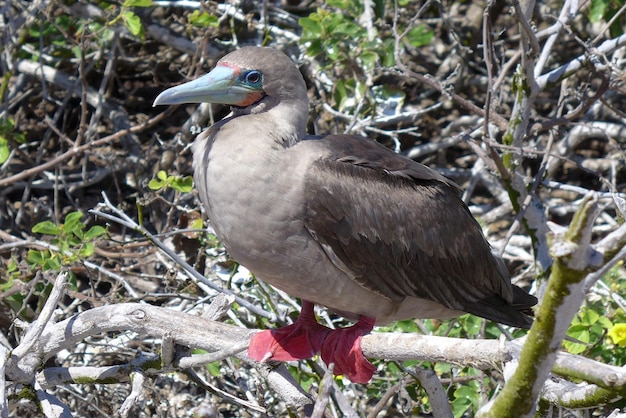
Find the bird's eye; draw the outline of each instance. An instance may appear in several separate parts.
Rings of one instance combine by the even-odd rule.
[[[258,86],[261,82],[262,78],[262,74],[259,71],[253,70],[246,73],[245,78],[246,83],[247,83],[252,86]]]

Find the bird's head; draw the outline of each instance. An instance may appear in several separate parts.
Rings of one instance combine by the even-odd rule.
[[[189,103],[219,103],[244,108],[255,105],[263,100],[274,103],[289,101],[297,101],[308,103],[305,83],[300,73],[288,56],[276,49],[257,47],[245,47],[230,53],[219,60],[215,68],[207,74],[195,80],[163,91],[155,100],[153,106]]]

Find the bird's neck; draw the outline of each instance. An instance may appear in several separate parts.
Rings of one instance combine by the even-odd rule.
[[[308,116],[308,102],[296,101],[280,101],[264,100],[253,106],[242,108],[233,108],[233,113],[231,117],[239,123],[244,123],[249,128],[253,128],[257,135],[265,136],[281,147],[287,148],[292,146],[306,136],[306,127]]]

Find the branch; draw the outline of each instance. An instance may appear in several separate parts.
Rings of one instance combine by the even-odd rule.
[[[169,309],[136,303],[126,303],[99,307],[75,315],[61,322],[47,325],[32,348],[33,352],[40,353],[40,364],[61,350],[70,348],[88,337],[110,332],[131,331],[139,334],[161,337],[168,334],[174,343],[188,347],[204,349],[217,355],[227,353],[232,356],[232,347],[236,345],[245,350],[250,338],[257,330],[244,329]],[[496,340],[472,340],[411,334],[383,333],[373,333],[362,338],[363,353],[368,357],[392,360],[419,360],[435,362],[444,362],[486,370],[490,370],[519,357],[519,342],[503,342]],[[626,369],[605,365],[583,357],[560,353],[556,357],[556,370],[560,373],[589,381],[614,393],[624,391],[626,387]],[[302,390],[283,365],[276,368],[259,365],[259,371],[288,404],[298,408],[311,404],[311,400]],[[135,362],[128,366],[116,366],[108,368],[79,368],[84,370],[78,377],[90,372],[98,381],[114,375],[114,381],[127,381],[130,373],[138,367],[146,368]],[[56,368],[39,373],[38,380],[43,388],[63,382],[75,383],[76,370]],[[29,367],[23,371],[24,364],[12,357],[7,368],[7,377],[12,380],[21,376],[26,372],[33,374],[36,369]],[[253,363],[243,351],[236,356],[244,361]],[[173,363],[176,367],[191,357],[182,357]],[[151,361],[151,368],[159,362]]]
[[[595,58],[595,56],[588,53],[586,53],[559,67],[541,76],[536,79],[537,85],[542,89],[548,88],[575,73],[590,62],[590,58]],[[611,39],[604,42],[594,50],[598,52],[598,53],[607,54],[612,52],[625,45],[626,45],[626,33],[616,38]]]
[[[5,372],[6,366],[8,349],[1,344],[0,345],[0,418],[8,418],[8,404],[6,394],[6,381]]]
[[[35,167],[29,168],[9,177],[0,180],[0,188],[10,186],[15,182],[21,181],[39,173],[54,167],[62,163],[95,147],[113,142],[129,134],[140,132],[154,125],[162,120],[167,115],[166,111],[143,123],[107,136],[84,144],[78,147],[72,147],[62,154],[50,160]]]
[[[492,403],[481,409],[479,417],[530,417],[533,413],[541,391],[552,367],[572,319],[583,302],[585,295],[584,291],[585,279],[589,269],[598,268],[597,259],[591,246],[592,227],[599,212],[597,194],[588,194],[575,215],[568,230],[561,236],[555,236],[550,250],[555,259],[545,295],[539,308],[536,313],[536,318],[522,350],[517,367],[510,379],[506,383],[501,393]]]

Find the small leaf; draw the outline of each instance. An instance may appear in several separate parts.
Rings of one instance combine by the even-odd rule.
[[[307,54],[312,57],[316,57],[324,51],[323,43],[318,39],[319,40],[313,40],[307,48]]]
[[[599,324],[605,329],[609,329],[613,327],[613,322],[612,324],[611,320],[604,316],[601,316],[598,321]]]
[[[58,255],[55,254],[45,260],[42,266],[44,270],[49,270],[58,271],[61,267],[62,264],[60,259]]]
[[[0,282],[0,291],[1,289],[4,293],[5,292],[13,287],[14,280],[13,278],[9,276],[7,280],[2,282]]]
[[[339,109],[343,109],[348,96],[348,92],[346,88],[346,83],[341,79],[335,84],[334,95],[334,100],[336,105]]]
[[[0,136],[0,164],[3,164],[8,158],[10,154],[10,148],[9,150],[7,139],[2,136]]]
[[[24,306],[24,301],[26,298],[26,296],[20,293],[14,293],[14,294],[6,298],[5,300],[13,311],[16,312],[21,312]]]
[[[589,20],[593,23],[598,22],[603,19],[606,13],[607,9],[609,5],[609,0],[592,0],[590,9],[589,10]]]
[[[39,233],[47,235],[52,235],[57,236],[61,233],[61,229],[54,223],[50,221],[43,221],[33,226],[32,231],[34,233]]]
[[[314,39],[322,34],[322,26],[319,21],[316,20],[311,17],[305,17],[298,20],[299,25],[303,28],[303,32],[302,36],[304,40]]]
[[[345,22],[341,23],[334,28],[334,34],[340,34],[351,37],[356,37],[363,31],[360,27],[356,25],[351,22]]]
[[[376,63],[378,59],[378,55],[374,52],[368,51],[364,51],[359,57],[365,68],[365,69],[370,70],[374,69]]]
[[[82,258],[86,258],[90,256],[94,253],[95,249],[95,247],[93,243],[89,242],[86,242],[79,251],[78,255]]]
[[[427,27],[428,26],[421,25],[411,28],[406,35],[406,38],[409,44],[414,47],[421,47],[429,44],[434,36],[434,32]]]
[[[27,256],[27,262],[41,266],[42,266],[44,262],[47,257],[47,252],[35,250],[29,250]]]
[[[156,179],[151,179],[148,184],[148,187],[152,190],[159,190],[163,188],[165,186],[166,182]]]
[[[69,274],[67,285],[69,289],[74,291],[78,291],[78,285],[76,276],[71,272],[68,272]]]
[[[129,30],[133,35],[137,36],[141,33],[142,29],[141,21],[139,17],[134,13],[130,11],[125,11],[122,16],[126,25]]]
[[[173,178],[171,183],[170,186],[174,189],[178,191],[186,193],[191,191],[193,188],[193,178],[189,176],[185,176],[187,177],[177,178]]]
[[[66,215],[62,229],[64,231],[68,234],[72,233],[80,235],[82,231],[81,230],[85,228],[85,225],[81,222],[82,214],[80,211],[75,211]]]
[[[216,361],[216,362],[209,363],[205,365],[205,366],[207,370],[213,377],[217,377],[221,375],[220,367],[220,363]]]
[[[217,16],[205,12],[201,12],[198,10],[193,11],[188,17],[189,22],[193,25],[197,27],[215,27],[219,25],[219,21]]]
[[[97,225],[92,227],[85,233],[84,238],[85,240],[89,241],[99,237],[106,234],[107,232],[106,228],[105,228],[101,226]]]
[[[477,401],[478,394],[474,389],[468,386],[462,386],[454,391],[454,399],[452,403],[453,414],[455,418],[459,418],[465,415],[466,412],[471,408],[473,403]]]
[[[125,0],[123,6],[127,8],[130,7],[147,7],[152,6],[152,0]]]
[[[195,229],[203,229],[204,223],[203,225],[203,221],[201,217],[197,217],[199,218],[194,219],[189,225],[190,228]]]

